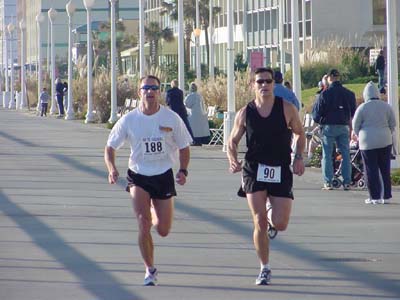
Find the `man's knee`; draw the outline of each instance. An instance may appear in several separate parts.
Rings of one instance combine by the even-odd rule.
[[[273,222],[273,224],[276,230],[280,231],[284,231],[286,230],[288,226],[288,222],[284,220],[278,220],[275,222]]]
[[[157,232],[161,237],[165,237],[169,234],[170,230],[170,226],[166,226],[166,225],[163,226],[159,224],[156,224],[155,227]]]
[[[262,232],[267,231],[268,225],[267,216],[263,214],[256,214],[254,217],[254,224],[255,228]]]
[[[150,232],[152,225],[152,223],[151,218],[145,217],[145,216],[140,214],[140,215],[137,216],[139,230],[143,233],[147,233]]]

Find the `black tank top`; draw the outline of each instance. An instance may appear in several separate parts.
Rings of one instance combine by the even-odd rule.
[[[264,119],[258,112],[254,100],[247,104],[246,109],[246,140],[248,151],[246,152],[245,159],[250,162],[257,162],[273,166],[284,165],[289,165],[291,162],[291,147],[292,131],[287,126],[283,108],[283,99],[276,96],[270,115]]]

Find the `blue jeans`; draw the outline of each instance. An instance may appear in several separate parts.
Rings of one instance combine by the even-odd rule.
[[[343,178],[343,184],[350,184],[351,180],[351,165],[350,158],[349,141],[350,143],[349,134],[349,126],[345,125],[322,125],[322,148],[323,152],[322,165],[322,170],[324,181],[327,183],[331,183],[334,175],[333,172],[333,165],[332,154],[334,149],[335,143],[337,147],[341,153],[342,157],[342,165],[341,174]]]
[[[378,87],[380,91],[385,87],[385,82],[384,78],[385,74],[384,69],[377,69],[378,77],[379,77],[378,80]]]

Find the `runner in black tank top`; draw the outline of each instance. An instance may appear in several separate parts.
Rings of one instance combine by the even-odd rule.
[[[285,231],[289,223],[293,198],[292,189],[293,176],[290,167],[291,159],[291,144],[292,132],[296,151],[293,164],[293,173],[301,176],[304,172],[304,165],[301,154],[303,153],[306,141],[303,127],[297,110],[294,105],[274,96],[274,71],[270,68],[259,68],[254,71],[253,87],[255,94],[255,99],[237,112],[232,130],[228,142],[227,152],[229,160],[229,169],[231,173],[242,172],[242,183],[240,191],[246,197],[253,219],[253,241],[260,264],[260,272],[255,282],[256,285],[267,285],[271,283],[271,268],[269,264],[269,245],[268,230],[272,227],[279,231]],[[238,158],[238,144],[245,133],[248,149],[245,156],[244,165]]]
[[[246,108],[246,142],[248,150],[245,156],[245,159],[250,162],[258,162],[272,166],[287,165],[291,164],[291,147],[292,131],[288,129],[283,109],[283,100],[279,97],[275,97],[274,105],[269,116],[264,118],[259,113],[255,104],[254,100],[249,103]]]

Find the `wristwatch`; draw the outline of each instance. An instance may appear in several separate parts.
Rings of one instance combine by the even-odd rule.
[[[179,169],[178,173],[179,172],[180,172],[184,174],[186,178],[188,176],[188,172],[187,169]]]
[[[294,159],[297,159],[302,160],[303,158],[302,154],[295,153],[297,154],[294,155]]]

